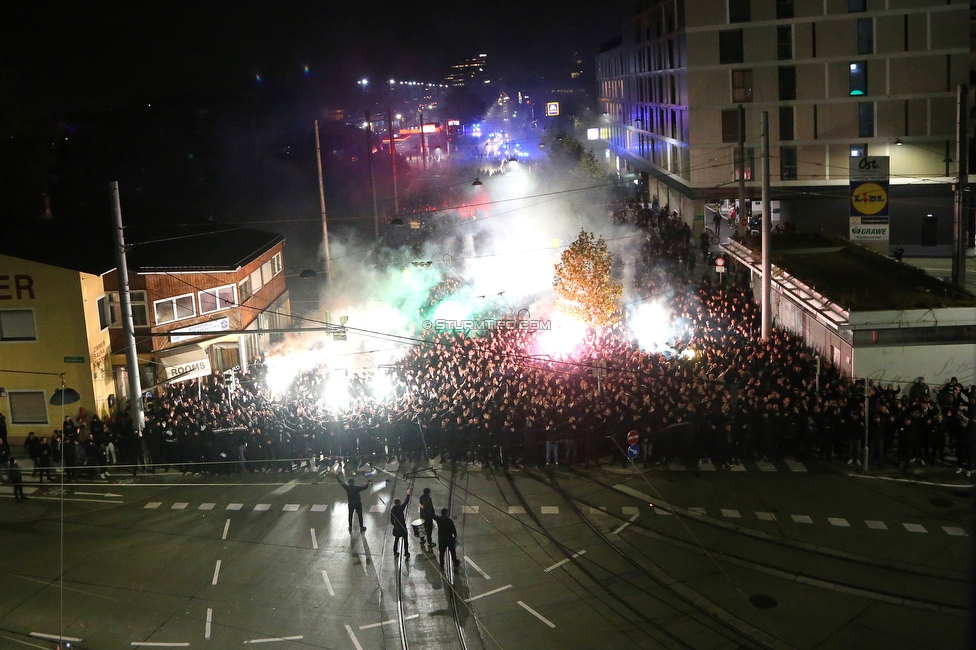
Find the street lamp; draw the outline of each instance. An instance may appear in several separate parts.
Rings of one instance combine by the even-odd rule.
[[[374,222],[374,235],[377,241],[380,239],[377,200],[376,195],[375,180],[372,165],[372,147],[373,149],[371,126],[371,118],[367,100],[366,92],[368,84],[368,79],[364,78],[357,82],[361,87],[363,91],[366,135],[366,155],[371,188]]]

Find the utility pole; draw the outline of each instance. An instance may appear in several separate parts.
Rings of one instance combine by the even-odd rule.
[[[957,138],[956,149],[957,175],[954,191],[953,246],[951,281],[955,286],[965,289],[966,281],[966,253],[968,241],[965,188],[968,182],[968,87],[963,84],[957,87]]]
[[[372,195],[372,202],[374,222],[374,234],[377,241],[379,241],[378,211],[377,205],[375,181],[372,163],[372,155],[373,143],[370,111],[367,106],[365,110],[366,126],[366,153],[370,183]]]
[[[132,422],[134,433],[140,436],[145,423],[145,419],[142,400],[142,392],[134,330],[129,280],[118,181],[113,181],[109,185],[113,195],[113,209],[115,224],[114,234],[118,284],[120,298],[121,314],[128,381],[129,398],[132,409]]]
[[[767,340],[771,333],[772,316],[771,311],[771,262],[770,258],[771,228],[770,187],[770,164],[768,111],[763,111],[761,116],[762,120],[761,128],[762,132],[762,223],[761,245],[762,255],[762,269],[761,316],[762,320],[761,331],[762,340]]]
[[[864,378],[864,419],[865,417],[864,431],[863,471],[866,473],[869,469],[869,428],[870,416],[869,412],[870,396],[870,388],[871,380]]]
[[[738,194],[739,206],[737,212],[737,216],[740,220],[748,215],[745,204],[746,200],[745,187],[745,111],[743,103],[738,105]],[[737,229],[737,223],[732,226]],[[748,228],[748,220],[746,223]]]
[[[319,189],[320,197],[320,208],[323,238],[323,243],[326,268],[327,284],[331,286],[333,279],[326,214],[326,210],[321,152],[318,120],[314,120],[314,131],[316,150]]]
[[[392,116],[392,109],[388,106],[388,121],[390,140],[390,149],[392,169],[394,208],[394,214],[399,214],[398,191],[398,187],[396,163],[396,154],[395,137]]]

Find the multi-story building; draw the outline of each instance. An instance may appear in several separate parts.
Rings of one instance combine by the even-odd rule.
[[[487,74],[488,55],[483,53],[450,66],[451,70],[445,77],[445,81],[449,86],[456,87],[478,85],[490,83],[490,79]]]
[[[38,224],[30,234],[0,242],[0,411],[6,415],[10,438],[20,440],[31,430],[46,434],[59,426],[61,407],[48,404],[54,391],[63,383],[82,397],[66,414],[76,416],[79,408],[105,417],[129,395],[117,273],[109,241],[80,229],[70,234],[50,224]],[[148,243],[132,247],[128,257],[131,295],[141,383],[144,389],[239,367],[243,369],[283,334],[248,331],[273,330],[290,326],[290,304],[283,271],[283,237],[273,233],[246,228],[224,229],[211,228],[172,239],[156,236],[134,237]]]
[[[890,209],[891,243],[919,243],[922,220],[929,214],[936,220],[940,244],[951,241],[951,183],[955,181],[957,87],[970,79],[970,6],[963,0],[636,0],[620,39],[606,43],[597,59],[597,76],[610,164],[619,172],[645,175],[651,193],[689,220],[704,218],[706,202],[738,197],[738,169],[744,174],[748,199],[760,199],[761,113],[769,113],[771,199],[780,201],[782,218],[801,230],[829,229],[847,235],[850,157],[888,156],[890,161]],[[738,162],[739,106],[744,108],[744,157]]]

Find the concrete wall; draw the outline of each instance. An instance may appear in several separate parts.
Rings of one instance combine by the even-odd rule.
[[[912,382],[919,376],[923,376],[930,387],[941,385],[947,382],[954,376],[964,385],[976,384],[976,344],[960,344],[956,345],[929,345],[888,347],[876,346],[854,349],[854,372],[856,376],[871,378],[883,383],[894,382]]]

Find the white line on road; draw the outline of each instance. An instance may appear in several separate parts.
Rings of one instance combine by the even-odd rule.
[[[365,553],[361,555],[357,553],[356,555],[360,560],[362,568],[363,568],[364,574],[368,576],[367,561],[368,556]]]
[[[335,596],[334,590],[326,570],[323,569],[321,572],[323,578],[330,596]]]
[[[574,559],[586,553],[585,549],[578,552],[572,555],[571,558],[566,558],[552,565],[544,570],[544,572],[550,572],[554,569],[559,567],[565,564],[571,560],[569,559]]]
[[[265,638],[253,639],[244,641],[245,644],[254,644],[275,642],[297,640],[303,640],[302,634],[297,636],[279,637]]]
[[[629,521],[625,522],[612,532],[611,534],[618,534],[621,532],[632,523],[639,517],[639,513],[631,516]]]
[[[512,583],[502,587],[486,592],[482,594],[465,599],[464,602],[471,602],[475,600],[501,592],[513,587]]]
[[[319,548],[318,547],[315,530],[316,529],[312,528],[310,530],[312,546],[313,550],[317,550]]]
[[[464,560],[469,564],[479,573],[486,579],[490,579],[490,576],[483,570],[472,560],[468,556],[464,556]]]
[[[97,496],[109,498],[122,498],[123,495],[119,494],[107,493],[97,493],[77,491],[73,494],[80,495],[93,496]]]
[[[878,530],[888,530],[887,526],[883,521],[877,520],[865,520],[865,523],[869,529]]]
[[[223,531],[221,539],[226,541],[228,533],[231,521],[231,519],[226,519],[225,525]]]
[[[353,643],[356,650],[363,650],[363,649],[353,631],[350,625],[346,624],[344,626],[350,638]]]
[[[190,643],[186,642],[131,642],[130,646],[141,647],[186,647],[190,646]]]
[[[40,645],[21,640],[6,636],[0,635],[0,639],[7,640],[23,645],[28,647],[37,648],[41,650],[49,650],[50,645]]]
[[[517,601],[518,605],[536,617],[551,628],[555,628],[556,625],[540,614],[522,601]]]
[[[221,564],[221,560],[217,560],[214,571],[212,581],[212,585],[216,585],[218,581],[218,578]]]
[[[209,640],[211,635],[212,617],[213,609],[208,607],[207,614],[205,630],[205,639]]]
[[[359,630],[373,629],[385,625],[389,625],[397,623],[397,619],[391,619],[383,622],[370,624],[359,626]],[[404,617],[403,621],[419,618],[419,614],[415,614]]]
[[[55,635],[37,632],[32,632],[28,635],[35,638],[47,639],[56,641],[61,640],[63,641],[79,643],[84,640],[81,638],[63,636],[59,635]]]

